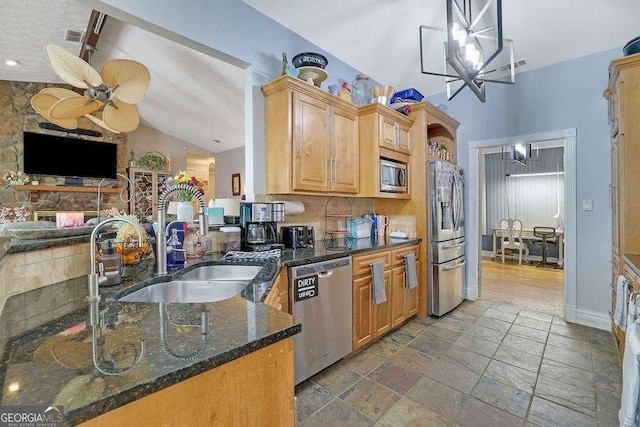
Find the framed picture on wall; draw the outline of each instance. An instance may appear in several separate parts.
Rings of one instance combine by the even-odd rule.
[[[236,173],[232,174],[232,194],[233,196],[237,196],[241,195],[241,174],[239,173]]]

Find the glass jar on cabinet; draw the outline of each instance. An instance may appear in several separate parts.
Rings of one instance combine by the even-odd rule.
[[[358,74],[352,84],[352,102],[356,105],[360,106],[368,104],[372,102],[371,89],[372,85],[371,81],[367,75],[362,74]]]

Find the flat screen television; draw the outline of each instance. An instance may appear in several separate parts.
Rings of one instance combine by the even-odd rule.
[[[79,178],[99,178],[117,179],[117,144],[94,141],[29,132],[23,132],[24,144],[23,148],[24,172],[29,175],[49,175]]]

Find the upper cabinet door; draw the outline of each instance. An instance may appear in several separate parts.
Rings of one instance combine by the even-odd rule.
[[[397,151],[399,151],[407,154],[411,154],[410,133],[410,128],[402,124],[398,123],[398,132],[399,138],[397,142]]]
[[[411,154],[409,136],[409,127],[404,125],[389,117],[382,115],[380,117],[380,133],[379,146],[407,154]]]
[[[304,94],[293,93],[293,177],[292,190],[297,190],[326,192],[330,190],[330,180],[329,173],[331,164],[330,149],[330,134],[329,130],[330,110],[327,104]]]
[[[332,129],[330,165],[331,190],[335,192],[357,194],[359,190],[359,152],[358,123],[356,114],[333,108],[333,124]]]

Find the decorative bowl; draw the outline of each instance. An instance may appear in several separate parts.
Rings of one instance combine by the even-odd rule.
[[[640,36],[633,39],[626,44],[623,48],[623,54],[626,56],[634,54],[640,52]]]
[[[328,63],[328,61],[326,57],[320,54],[311,52],[301,53],[294,56],[292,60],[292,64],[297,68],[304,67],[316,67],[324,69]]]
[[[310,84],[318,86],[322,82],[326,80],[328,76],[326,72],[322,69],[318,67],[308,66],[305,66],[298,68],[300,73],[300,78]]]

